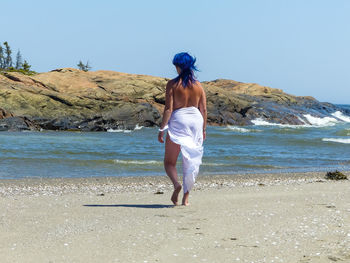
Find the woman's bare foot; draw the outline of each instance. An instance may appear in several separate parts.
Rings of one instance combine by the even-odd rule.
[[[172,195],[171,200],[174,204],[175,205],[177,205],[178,201],[178,196],[182,188],[182,187],[179,183],[175,188]]]
[[[185,192],[182,200],[182,205],[187,206],[189,205],[189,201],[188,203],[189,197],[189,192],[186,193]]]

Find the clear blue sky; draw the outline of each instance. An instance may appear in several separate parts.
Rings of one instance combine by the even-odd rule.
[[[175,1],[155,0],[129,0],[125,1],[89,0],[62,1],[24,0],[3,0],[0,4],[1,10],[0,29],[0,42],[8,41],[14,52],[19,49],[35,70],[41,72],[63,67],[75,67],[79,60],[89,60],[94,70],[104,69],[130,73],[144,74],[173,78],[176,72],[171,63],[172,56],[178,52],[187,51],[196,56],[201,71],[197,75],[200,81],[223,78],[246,82],[252,82],[280,89],[295,95],[310,95],[322,101],[350,104],[350,0],[220,0],[216,1],[196,0],[179,0]]]

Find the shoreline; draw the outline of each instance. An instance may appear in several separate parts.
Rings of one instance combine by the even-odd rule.
[[[0,179],[0,196],[18,195],[59,195],[71,193],[92,193],[96,194],[107,193],[140,192],[157,192],[172,191],[172,185],[168,177],[164,176],[141,176],[119,177],[96,177],[74,178],[42,178]],[[199,191],[213,188],[218,189],[222,188],[243,187],[286,185],[308,183],[327,182],[332,180],[325,179],[326,172],[299,172],[297,173],[290,172],[286,173],[263,173],[224,175],[198,175],[193,191]],[[346,175],[350,178],[350,171],[342,171]],[[182,182],[182,177],[180,176],[178,181]]]

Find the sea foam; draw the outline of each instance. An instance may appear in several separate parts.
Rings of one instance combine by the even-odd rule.
[[[262,119],[263,118],[259,118],[252,120],[252,123],[254,123],[254,125],[261,126],[275,126],[283,128],[299,128],[306,127],[310,126],[310,127],[312,126],[307,124],[303,125],[299,125],[285,124],[275,123],[271,123],[267,121]]]
[[[139,124],[136,124],[135,128],[133,129],[136,130],[140,130],[144,127],[143,126],[139,126]]]
[[[228,128],[226,129],[233,131],[241,133],[257,132],[261,131],[262,130],[257,130],[244,128],[235,126],[231,126],[229,125],[225,127]]]
[[[341,121],[338,120],[347,121],[348,118],[350,122],[350,117],[348,117],[344,115],[340,112],[336,112],[332,114],[332,115],[337,118],[329,117],[316,117],[309,114],[306,114],[302,116],[306,119],[304,119],[298,116],[299,120],[305,124],[297,125],[285,124],[275,123],[271,123],[261,118],[258,118],[252,121],[255,125],[266,126],[276,126],[284,128],[292,128],[313,127],[322,127],[333,126]],[[339,120],[335,119],[338,118]]]
[[[334,138],[323,138],[322,141],[331,142],[335,142],[339,143],[350,144],[350,139]]]
[[[164,162],[153,160],[124,160],[117,159],[113,160],[114,163],[125,164],[136,164],[140,165],[151,164],[161,164]]]
[[[133,130],[123,129],[113,129],[111,128],[106,131],[109,132],[114,132],[121,133],[119,132],[125,133],[129,133],[133,131],[140,130],[144,127],[143,126],[139,126],[137,123],[135,127]]]
[[[120,132],[124,133],[128,133],[132,132],[132,130],[128,130],[118,129],[113,129],[111,128],[106,131],[108,132],[114,132],[119,133]]]
[[[330,117],[316,117],[309,114],[304,114],[306,115],[303,115],[310,124],[314,126],[323,127],[328,126],[332,126],[339,122],[337,119]]]
[[[332,112],[332,116],[333,116],[345,122],[350,122],[350,116],[347,116],[342,113],[343,112],[337,111],[333,113]]]

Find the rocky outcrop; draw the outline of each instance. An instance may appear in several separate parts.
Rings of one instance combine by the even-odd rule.
[[[13,114],[4,110],[5,109],[0,108],[0,120],[6,118],[13,117]]]
[[[252,83],[243,83],[231,80],[226,80],[221,79],[202,83],[206,87],[209,113],[208,114],[208,121],[211,123],[239,125],[250,125],[254,119],[261,118],[272,123],[291,124],[297,125],[309,122],[304,117],[305,114],[310,114],[316,117],[326,117],[338,110],[342,111],[344,110],[330,103],[322,103],[311,97],[299,97],[288,94],[279,89],[275,89]]]
[[[6,73],[0,76],[0,106],[18,116],[22,116],[35,123],[44,129],[65,130],[102,131],[110,128],[115,129],[129,129],[138,124],[144,126],[159,125],[161,118],[160,111],[163,107],[162,103],[157,101],[157,97],[161,97],[167,80],[163,78],[139,75],[135,75],[108,71],[86,72],[75,69],[65,68],[46,73],[38,74],[34,76],[28,76],[18,73]]]
[[[14,72],[10,72],[0,75],[0,124],[0,130],[35,130],[40,129],[63,130],[102,131],[109,129],[132,129],[137,124],[141,126],[154,126],[160,124],[165,100],[165,87],[168,79],[144,75],[129,74],[109,71],[86,72],[71,68],[64,68],[45,73],[29,76]],[[253,119],[260,117],[270,121],[282,123],[299,124],[304,123],[301,119],[302,114],[309,113],[321,117],[326,116],[338,109],[330,103],[321,103],[311,97],[298,97],[287,94],[280,90],[253,84],[221,79],[202,83],[207,94],[208,108],[208,120],[210,124],[224,125],[228,124],[241,125],[249,125]]]

